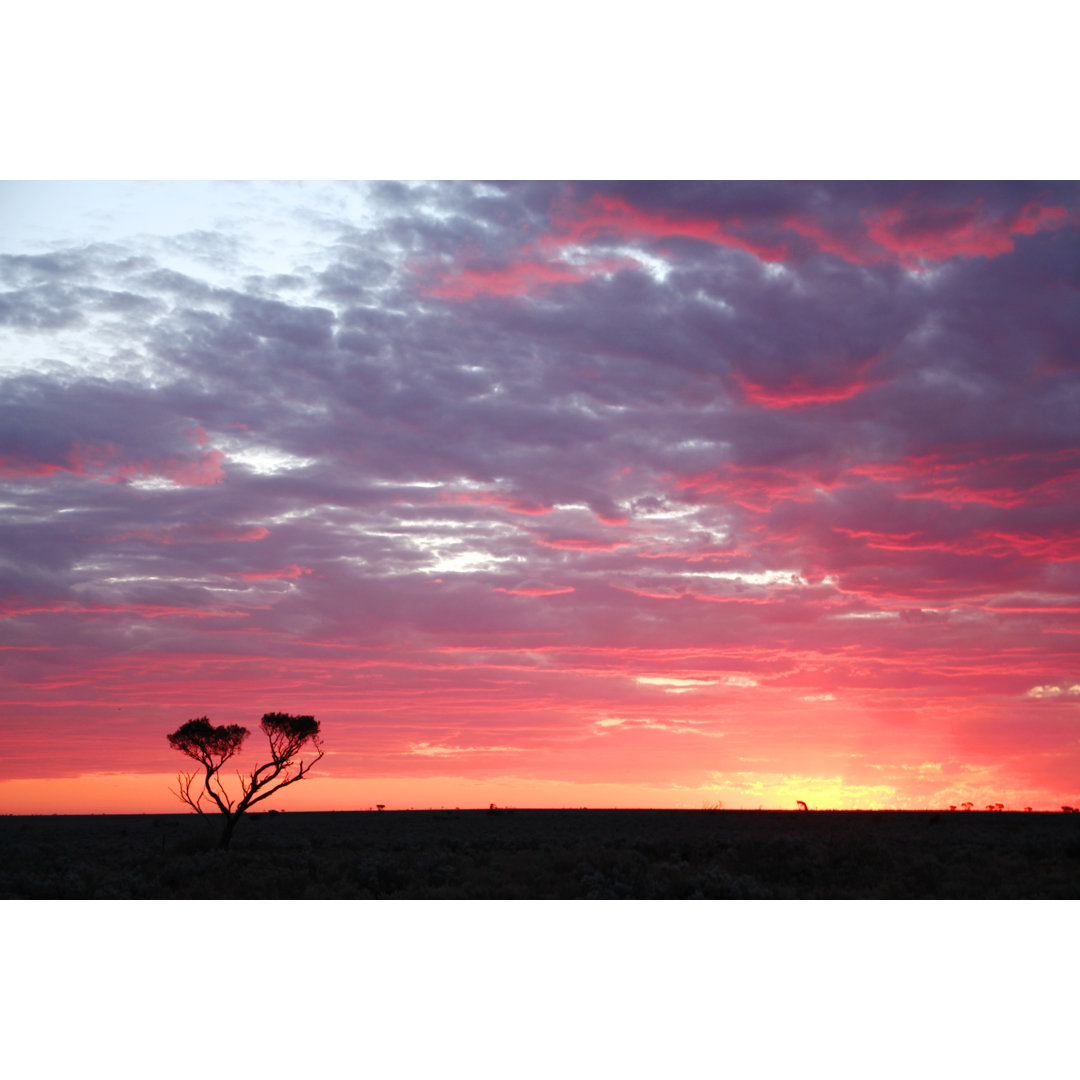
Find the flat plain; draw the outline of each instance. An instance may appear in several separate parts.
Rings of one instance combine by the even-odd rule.
[[[737,899],[1080,899],[1080,815],[1063,813],[875,811],[576,810],[441,810],[314,813],[270,812],[250,814],[240,821],[229,851],[217,849],[222,819],[192,815],[0,816],[0,899]]]

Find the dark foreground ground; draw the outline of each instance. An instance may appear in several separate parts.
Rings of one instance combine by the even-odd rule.
[[[1080,815],[967,812],[852,812],[587,810],[431,811],[251,814],[240,821],[229,852],[216,850],[221,820],[188,815],[0,817],[0,899],[1064,899],[1080,899]]]

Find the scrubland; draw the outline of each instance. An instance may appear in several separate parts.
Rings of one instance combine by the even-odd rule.
[[[1080,899],[1080,815],[1046,813],[583,810],[452,810],[250,814],[240,821],[230,851],[217,850],[221,820],[193,815],[0,817],[0,898],[7,899],[815,899]]]

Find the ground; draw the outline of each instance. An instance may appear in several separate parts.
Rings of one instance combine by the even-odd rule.
[[[1080,815],[1058,813],[583,810],[448,810],[318,813],[253,813],[240,820],[230,851],[217,850],[221,818],[190,815],[0,817],[0,899],[1080,899]]]

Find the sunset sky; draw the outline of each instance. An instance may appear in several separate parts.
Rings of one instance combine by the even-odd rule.
[[[1080,802],[1080,188],[1078,183],[6,183],[0,184],[0,812],[181,812],[168,787],[184,763],[165,736],[194,716],[252,728],[247,765],[256,762],[263,712],[311,713],[321,721],[327,753],[313,775],[272,804],[295,810],[505,805],[775,808],[925,808],[972,802],[1049,810]]]

